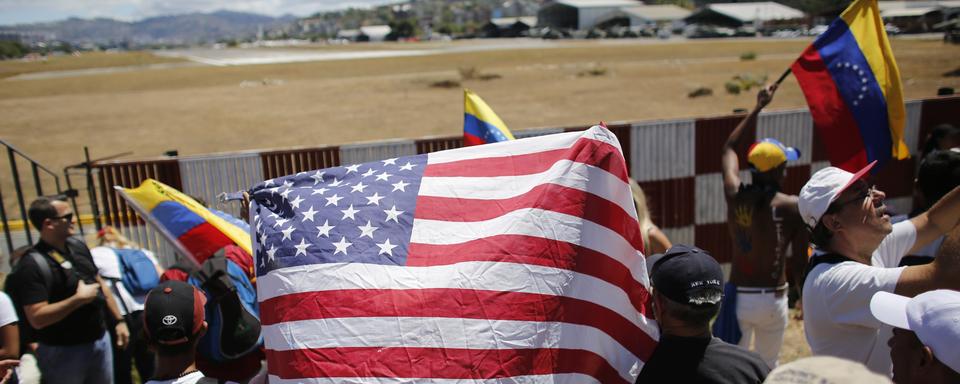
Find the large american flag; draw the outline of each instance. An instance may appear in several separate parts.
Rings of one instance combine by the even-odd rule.
[[[266,181],[251,189],[259,299],[271,383],[386,383],[409,382],[460,383],[632,383],[656,344],[658,330],[649,315],[649,283],[624,160],[616,137],[602,126],[586,130],[301,173]]]

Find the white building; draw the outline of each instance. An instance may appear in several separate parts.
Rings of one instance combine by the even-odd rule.
[[[643,5],[623,8],[619,11],[629,18],[631,27],[645,26],[660,26],[676,24],[692,14],[692,11],[686,9],[675,5]]]
[[[390,26],[386,25],[376,25],[372,26],[366,26],[360,27],[360,32],[368,37],[370,42],[380,42],[384,41],[387,36],[392,30]]]
[[[545,5],[538,11],[538,26],[560,29],[586,30],[592,28],[609,17],[610,14],[623,8],[636,6],[644,4],[636,0],[560,0]]]
[[[800,22],[807,16],[801,11],[775,2],[753,2],[749,3],[727,3],[709,4],[693,13],[684,20],[689,24],[695,24],[714,25],[735,28],[747,26],[759,28],[764,24],[780,24],[793,21]]]

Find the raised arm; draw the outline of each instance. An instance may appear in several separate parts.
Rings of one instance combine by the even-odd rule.
[[[917,231],[916,240],[909,253],[915,253],[939,237],[951,231],[960,224],[960,187],[956,187],[937,202],[926,212],[911,219]]]
[[[771,102],[774,94],[777,88],[777,84],[771,84],[762,89],[758,92],[756,105],[731,133],[724,144],[722,154],[722,170],[724,186],[724,191],[727,198],[733,197],[736,193],[740,185],[739,170],[739,161],[736,150],[743,135],[743,131],[749,126],[753,126],[760,111]]]
[[[916,239],[909,253],[914,253],[928,244],[939,236],[948,235],[941,247],[935,259],[930,264],[906,267],[903,271],[898,281],[895,293],[911,297],[920,293],[935,289],[949,289],[960,290],[960,279],[956,279],[960,272],[960,226],[960,187],[956,187],[926,212],[911,219],[917,231]]]

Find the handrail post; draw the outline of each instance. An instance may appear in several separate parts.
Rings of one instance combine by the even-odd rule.
[[[31,168],[35,186],[37,196],[43,196],[42,187],[38,170],[38,163],[31,161]]]
[[[76,197],[71,194],[70,197],[71,204],[75,213],[77,217],[77,224],[80,231],[81,236],[85,236],[85,232],[84,232],[82,220],[80,219],[78,206],[76,201]],[[72,184],[68,172],[69,168],[64,168],[64,175],[68,190],[72,190]]]
[[[99,232],[103,226],[101,220],[98,201],[97,200],[96,189],[94,183],[94,179],[92,175],[92,170],[93,166],[91,162],[88,146],[84,146],[85,164],[87,187],[96,230]]]
[[[10,229],[8,221],[2,196],[2,191],[0,191],[0,220],[2,223],[4,228],[3,230],[9,255],[13,255],[14,248],[12,242],[12,238],[10,233]]]
[[[26,212],[24,199],[21,186],[20,180],[13,148],[8,146],[7,150],[13,178],[19,205],[21,216],[25,224],[28,220],[27,212]],[[28,243],[33,244],[32,235],[29,225],[24,225],[24,228]]]

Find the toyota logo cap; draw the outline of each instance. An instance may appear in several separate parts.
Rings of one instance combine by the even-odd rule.
[[[204,307],[206,299],[204,294],[191,285],[184,282],[171,280],[162,283],[150,291],[146,299],[143,319],[145,332],[149,341],[164,345],[177,345],[191,341],[199,332],[204,321]]]

